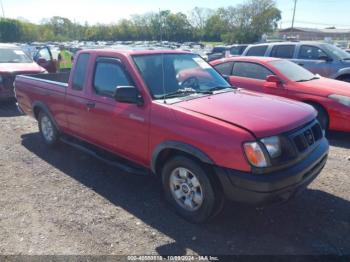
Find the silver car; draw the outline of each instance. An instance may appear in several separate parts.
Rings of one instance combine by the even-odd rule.
[[[245,56],[265,56],[283,58],[288,59],[302,66],[315,74],[318,74],[326,77],[340,80],[350,82],[350,54],[339,48],[333,45],[325,43],[307,42],[282,42],[280,43],[267,43],[248,46],[242,55]]]

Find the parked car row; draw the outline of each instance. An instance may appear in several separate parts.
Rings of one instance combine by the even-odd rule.
[[[242,54],[244,56],[264,56],[288,59],[316,74],[330,78],[350,82],[350,54],[343,50],[333,45],[325,43],[305,42],[282,42],[280,43],[266,43],[248,46]]]
[[[20,110],[36,119],[44,142],[49,146],[64,142],[95,156],[128,172],[157,177],[162,181],[165,196],[177,213],[192,222],[198,223],[206,221],[217,215],[223,209],[225,199],[260,205],[287,200],[298,194],[316,178],[326,164],[328,153],[328,142],[316,117],[316,111],[308,104],[244,89],[233,88],[214,68],[198,55],[188,52],[172,50],[130,50],[100,49],[96,50],[83,50],[78,52],[71,73],[47,74],[17,76],[15,82],[17,99]],[[266,83],[275,85],[271,90],[277,89],[277,76]],[[281,69],[280,80],[288,81]],[[279,65],[272,65],[271,70],[279,71]],[[283,61],[270,59],[272,63]]]
[[[262,93],[285,97],[307,103],[314,107],[318,112],[318,119],[322,127],[325,129],[350,132],[350,83],[335,80],[316,75],[296,64],[287,60],[277,58],[261,57],[245,57],[233,57],[214,61],[210,63],[222,74],[227,76],[231,85]]]
[[[20,48],[18,46],[6,44],[0,44],[0,100],[6,100],[10,98],[14,98],[13,82],[16,76],[20,74],[36,74],[45,72],[45,69],[41,67],[36,63]]]

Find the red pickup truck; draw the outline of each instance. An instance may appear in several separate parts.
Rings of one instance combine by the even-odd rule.
[[[55,145],[59,140],[67,143],[132,173],[159,176],[162,181],[166,198],[180,215],[193,222],[204,222],[219,213],[226,199],[261,205],[266,203],[287,200],[307,186],[321,171],[326,163],[328,152],[328,143],[316,118],[316,111],[310,106],[299,102],[244,90],[235,89],[206,62],[199,56],[188,52],[153,50],[85,50],[78,53],[71,74],[53,74],[26,76],[17,76],[15,81],[18,104],[22,111],[38,120],[40,132],[46,145]]]

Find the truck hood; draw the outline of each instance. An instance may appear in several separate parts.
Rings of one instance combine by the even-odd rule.
[[[299,84],[295,87],[298,91],[302,90],[306,92],[304,93],[317,94],[321,96],[327,97],[332,94],[337,94],[346,96],[350,96],[350,83],[342,81],[327,78],[321,77],[322,78],[310,81],[298,83]],[[302,88],[299,87],[302,86]]]
[[[294,129],[313,120],[316,116],[316,112],[311,106],[298,102],[274,96],[266,95],[244,90],[236,90],[232,92],[223,93],[180,102],[174,105],[175,106],[211,117],[223,121],[230,123],[248,130],[258,138],[268,137],[280,134]]]
[[[34,63],[0,63],[0,73],[10,73],[10,74],[19,72],[24,74],[27,73],[39,73],[45,71],[45,69],[41,67],[37,64],[33,62]]]

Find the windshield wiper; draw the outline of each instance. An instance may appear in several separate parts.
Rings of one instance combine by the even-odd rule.
[[[212,94],[214,93],[212,92],[216,90],[197,90],[192,88],[181,88],[183,89],[178,89],[177,91],[166,94],[162,96],[157,96],[160,98],[158,99],[167,98],[171,98],[188,95],[193,94]]]
[[[160,94],[158,97],[159,99],[166,98],[171,98],[188,95],[193,94],[212,94],[216,91],[218,91],[226,89],[232,89],[232,87],[222,86],[218,86],[207,90],[198,90],[191,88],[186,88],[178,89],[177,91],[166,94],[162,96]]]
[[[191,88],[183,88],[181,89],[176,90],[178,91],[172,92],[158,97],[161,99],[162,98],[171,98],[181,96],[188,94],[193,94],[198,92],[195,89]]]
[[[298,82],[305,82],[315,80],[320,78],[316,76],[314,77],[313,77],[309,79],[302,79],[295,81]]]
[[[207,89],[207,92],[211,92],[213,93],[215,91],[219,91],[227,89],[234,89],[234,87],[224,86],[217,86],[212,88],[211,87],[208,91]]]

